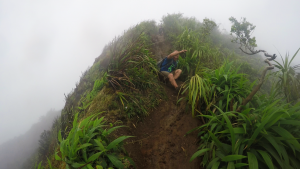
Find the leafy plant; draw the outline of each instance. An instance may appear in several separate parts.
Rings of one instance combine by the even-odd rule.
[[[300,121],[299,117],[300,104],[291,107],[287,104],[277,105],[280,100],[270,103],[262,103],[259,108],[255,109],[251,108],[246,109],[240,113],[236,112],[224,112],[219,108],[217,108],[220,112],[219,116],[211,112],[211,115],[199,115],[209,119],[211,119],[206,124],[199,127],[198,128],[201,139],[199,150],[192,156],[191,160],[203,155],[203,160],[202,164],[208,168],[231,166],[230,168],[246,166],[250,168],[275,168],[275,166],[282,168],[295,168],[299,167],[299,162],[300,145],[298,141],[297,142]]]
[[[299,93],[298,86],[300,85],[300,81],[298,79],[297,81],[295,70],[299,68],[299,65],[291,66],[291,64],[294,59],[298,53],[300,49],[300,47],[296,52],[290,60],[288,53],[283,60],[283,58],[281,54],[282,63],[275,61],[276,62],[275,67],[277,67],[279,70],[276,72],[277,76],[279,79],[276,84],[277,88],[277,90],[282,91],[285,97],[288,102],[296,100],[299,98]]]
[[[108,129],[103,128],[107,126],[103,124],[106,122],[103,121],[104,117],[94,119],[98,114],[91,115],[83,120],[79,123],[77,121],[78,114],[76,114],[73,123],[73,127],[70,132],[66,139],[62,139],[60,132],[58,137],[60,144],[60,151],[55,153],[55,159],[66,162],[67,168],[85,168],[90,169],[94,167],[102,168],[112,167],[121,168],[125,168],[125,163],[130,162],[130,164],[135,165],[129,156],[125,156],[126,152],[122,147],[122,141],[133,136],[123,136],[119,137],[112,141],[108,137],[113,131],[119,128],[125,126],[118,126]]]
[[[212,105],[217,104],[223,111],[235,110],[239,104],[241,104],[243,98],[247,96],[255,82],[249,85],[249,81],[244,74],[238,73],[240,67],[233,68],[233,62],[225,62],[220,68],[213,71],[211,70],[198,67],[196,71],[196,75],[191,78],[184,86],[185,89],[183,93],[189,88],[188,100],[192,107],[192,111],[193,117],[195,110],[202,113],[207,111],[211,109]],[[205,109],[200,110],[200,106],[204,104]],[[215,112],[216,108],[212,111]]]
[[[185,84],[183,88],[187,88],[183,91],[183,93],[188,89],[189,89],[188,100],[189,100],[189,104],[191,104],[192,108],[192,114],[194,118],[194,112],[196,108],[197,110],[197,105],[199,105],[200,99],[202,99],[207,103],[208,101],[207,96],[211,90],[210,88],[209,81],[206,79],[200,77],[196,74],[195,76],[191,77],[189,83]]]

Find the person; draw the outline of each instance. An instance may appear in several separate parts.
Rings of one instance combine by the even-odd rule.
[[[174,86],[175,90],[178,91],[179,91],[180,88],[177,84],[175,80],[179,77],[182,72],[182,70],[180,69],[176,69],[178,62],[178,58],[180,53],[183,53],[187,51],[185,50],[177,51],[176,49],[175,51],[168,55],[163,61],[161,65],[160,71],[164,77],[168,78],[172,86]]]

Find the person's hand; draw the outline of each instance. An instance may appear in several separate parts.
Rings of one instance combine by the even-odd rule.
[[[184,53],[188,50],[182,50],[178,53]]]

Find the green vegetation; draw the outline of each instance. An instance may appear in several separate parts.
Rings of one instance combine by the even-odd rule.
[[[300,76],[295,70],[300,66],[292,66],[292,62],[299,50],[289,60],[288,56],[280,62],[275,61],[278,70],[272,71],[273,66],[269,63],[274,59],[274,55],[266,61],[269,66],[267,67],[258,53],[265,50],[255,50],[256,44],[255,37],[250,37],[255,26],[244,19],[240,22],[231,16],[232,27],[231,32],[234,36],[231,43],[228,35],[220,33],[215,22],[209,19],[204,19],[202,23],[193,18],[186,18],[179,14],[163,16],[161,26],[163,30],[164,43],[170,46],[169,52],[176,49],[186,49],[187,53],[180,55],[178,66],[183,71],[180,80],[185,82],[181,87],[178,101],[187,102],[187,111],[194,117],[202,121],[202,125],[190,131],[197,131],[199,138],[199,150],[189,159],[191,161],[202,155],[201,165],[206,168],[299,168],[300,147],[299,140],[300,105],[297,101],[300,90]],[[45,161],[48,156],[50,163],[40,163],[39,167],[52,168],[52,166],[59,168],[127,168],[134,163],[128,156],[122,146],[122,141],[130,136],[115,135],[109,136],[111,132],[123,126],[104,126],[104,120],[111,124],[126,123],[133,119],[141,119],[146,116],[159,105],[162,100],[167,99],[163,86],[164,84],[159,81],[156,61],[160,60],[155,53],[156,39],[159,29],[154,21],[145,21],[126,31],[123,36],[117,37],[104,48],[103,52],[91,68],[84,72],[75,90],[66,96],[66,104],[59,118],[55,121],[50,132],[43,133],[39,158],[35,161]],[[275,82],[277,86],[271,87],[271,82]],[[245,53],[253,56],[244,56]]]
[[[286,59],[282,64],[276,61],[280,74],[277,87],[270,96],[260,95],[255,95],[262,85],[265,74],[271,67],[267,67],[263,73],[261,82],[251,91],[252,87],[255,82],[249,85],[249,80],[242,74],[237,73],[239,68],[235,69],[231,68],[233,62],[229,63],[225,63],[219,68],[209,73],[205,71],[197,73],[195,76],[199,82],[195,83],[191,80],[189,88],[200,90],[190,90],[189,95],[192,104],[192,108],[200,113],[199,117],[203,119],[204,125],[198,127],[199,135],[201,139],[199,149],[191,158],[191,162],[198,156],[203,156],[202,165],[208,168],[298,168],[299,162],[300,145],[297,139],[299,135],[299,117],[300,103],[293,105],[290,101],[289,96],[292,92],[288,92],[287,86],[297,86],[298,83],[293,76],[286,74],[291,69],[290,64],[294,58],[298,51],[297,51],[291,60]],[[234,18],[229,18],[234,24],[232,31],[238,36],[232,41],[238,43],[246,49],[242,51],[246,53],[248,49],[252,55],[263,50],[254,51],[255,43],[255,38],[250,38],[250,33],[255,27],[244,19],[240,25]],[[282,99],[277,93],[281,91],[285,94]],[[204,105],[201,103],[207,103],[201,109],[193,105]],[[202,90],[201,84],[205,84]],[[251,99],[246,101],[246,97]],[[288,81],[285,84],[284,80]],[[244,33],[239,30],[242,29]],[[206,122],[203,118],[207,119]],[[271,59],[265,62],[271,61]],[[202,75],[202,78],[198,77]]]
[[[275,61],[276,63],[275,68],[276,66],[279,70],[276,73],[279,79],[276,84],[277,90],[282,92],[287,100],[287,102],[296,102],[299,97],[299,92],[293,92],[295,91],[299,91],[300,81],[299,76],[297,80],[296,72],[295,72],[299,66],[299,65],[292,66],[291,64],[298,52],[299,52],[300,48],[296,52],[291,59],[289,59],[289,55],[286,55],[284,59],[283,58],[281,55],[282,63]]]
[[[119,137],[112,141],[108,137],[113,131],[124,126],[118,126],[108,129],[104,129],[105,125],[104,126],[105,121],[103,121],[104,117],[102,117],[99,119],[91,120],[99,114],[92,115],[86,118],[79,123],[77,121],[77,113],[73,122],[73,128],[69,133],[67,139],[62,139],[60,131],[58,137],[60,144],[60,151],[55,153],[55,159],[66,163],[66,168],[86,168],[90,169],[94,167],[99,168],[106,168],[110,167],[125,168],[129,167],[131,164],[134,165],[133,161],[128,156],[124,156],[126,153],[122,146],[122,141],[132,136],[123,136]],[[59,157],[58,152],[60,155]]]

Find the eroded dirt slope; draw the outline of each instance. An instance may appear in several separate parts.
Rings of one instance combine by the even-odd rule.
[[[184,106],[176,106],[176,98],[177,98],[173,89],[169,87],[165,87],[165,89],[169,98],[168,101],[164,101],[159,105],[155,111],[151,112],[149,116],[144,119],[143,121],[136,124],[132,124],[126,134],[131,135],[136,137],[126,140],[127,143],[125,147],[131,157],[132,157],[136,164],[138,169],[199,169],[200,167],[199,161],[195,160],[191,162],[188,161],[197,149],[197,133],[195,132],[188,135],[184,136],[188,131],[200,125],[198,120],[192,117],[190,113],[184,113]]]

